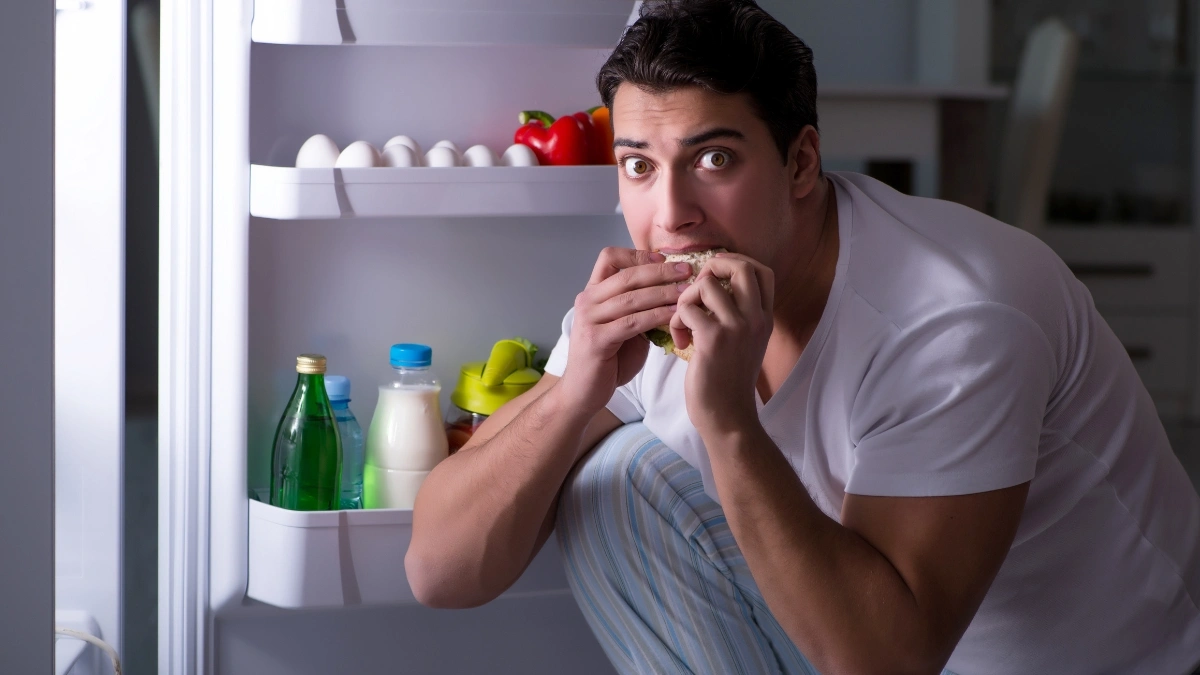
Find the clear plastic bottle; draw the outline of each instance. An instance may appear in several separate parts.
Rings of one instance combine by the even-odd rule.
[[[411,509],[420,486],[430,471],[448,455],[448,442],[444,431],[439,401],[441,386],[430,370],[432,351],[428,346],[415,344],[399,344],[391,346],[390,363],[396,374],[395,381],[380,387],[378,403],[368,432],[364,470],[364,507]]]
[[[362,508],[364,454],[365,450],[363,430],[349,406],[351,387],[349,379],[343,376],[333,375],[325,375],[326,388],[337,423],[340,434],[343,454],[340,485],[339,510],[353,510]]]

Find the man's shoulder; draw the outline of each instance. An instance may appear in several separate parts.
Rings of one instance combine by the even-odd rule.
[[[1078,309],[1080,287],[1060,258],[1036,237],[955,202],[908,196],[868,177],[854,174],[837,174],[843,195],[849,198],[849,228],[842,228],[849,248],[846,269],[846,287],[898,327],[903,328],[928,317],[969,305],[992,303],[1008,306],[1038,321]]]

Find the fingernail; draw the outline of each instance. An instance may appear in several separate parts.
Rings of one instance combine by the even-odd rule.
[[[656,252],[651,252],[650,257],[651,262],[663,262],[666,260],[666,256],[660,253]]]
[[[680,272],[686,272],[691,273],[692,269],[691,265],[687,263],[679,263],[675,265],[675,269]]]
[[[692,285],[691,283],[681,283],[676,286],[676,287],[679,292],[683,292],[684,291]]]

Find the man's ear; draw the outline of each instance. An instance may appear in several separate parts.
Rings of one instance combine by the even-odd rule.
[[[822,176],[819,132],[811,125],[806,125],[789,147],[788,162],[789,177],[792,187],[792,196],[797,199],[803,199],[816,187]]]

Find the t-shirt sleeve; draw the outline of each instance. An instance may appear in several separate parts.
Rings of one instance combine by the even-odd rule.
[[[642,407],[638,402],[637,391],[641,376],[640,372],[633,380],[617,388],[606,406],[623,424],[627,424],[643,420]],[[563,320],[561,336],[550,354],[545,368],[545,372],[558,377],[562,376],[566,369],[570,335],[574,312],[573,308],[568,311]]]
[[[979,493],[1014,486],[1033,479],[1045,411],[1057,377],[1053,351],[1041,327],[1026,315],[1006,305],[982,301],[940,313],[896,333],[875,356],[861,384],[849,417],[854,463],[845,489],[846,493],[881,496],[942,496]]]

